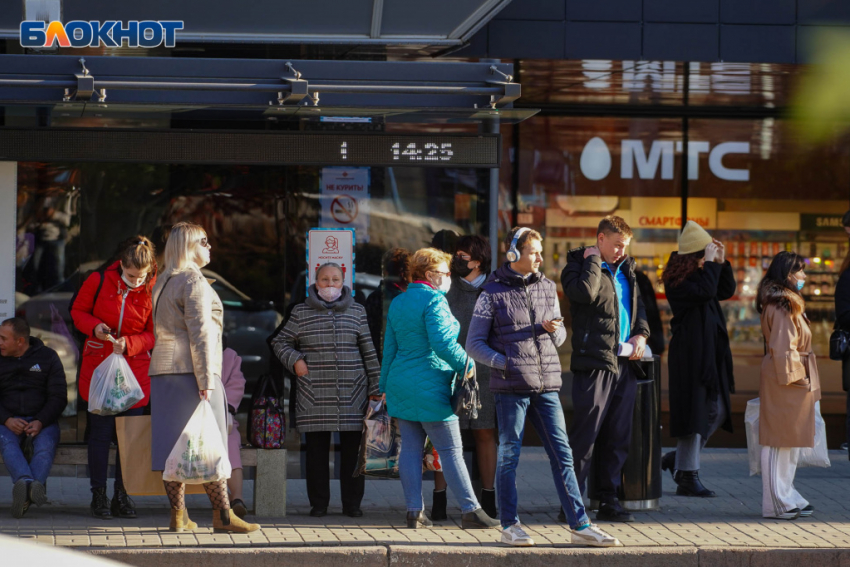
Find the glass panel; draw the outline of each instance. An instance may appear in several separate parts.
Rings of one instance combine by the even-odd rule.
[[[16,311],[30,322],[33,332],[58,352],[65,366],[70,400],[62,421],[63,441],[82,440],[85,423],[85,404],[78,405],[76,378],[79,358],[69,311],[69,301],[86,276],[112,256],[118,242],[137,233],[151,237],[162,256],[163,246],[162,229],[180,221],[193,221],[205,227],[212,249],[212,262],[203,270],[224,303],[225,340],[241,357],[249,396],[258,377],[269,372],[270,362],[266,339],[282,321],[288,306],[304,298],[305,234],[312,227],[352,226],[356,231],[356,298],[362,302],[381,284],[381,255],[395,245],[414,250],[429,245],[436,230],[487,235],[488,221],[489,172],[472,169],[391,168],[243,167],[86,163],[49,164],[29,162],[18,164]],[[339,216],[332,203],[339,193],[323,189],[330,175],[343,175],[366,182],[352,217]]]
[[[835,318],[834,291],[841,261],[848,252],[848,241],[841,224],[841,217],[848,208],[850,193],[850,148],[843,138],[816,148],[800,147],[791,122],[768,119],[759,120],[691,120],[690,126],[691,139],[700,150],[690,187],[689,216],[705,220],[715,236],[726,243],[727,255],[736,271],[738,282],[737,296],[723,303],[732,344],[738,400],[733,406],[734,411],[742,411],[745,400],[758,395],[759,371],[764,349],[759,317],[754,304],[757,286],[772,257],[781,250],[792,250],[807,257],[806,311],[812,326],[814,351],[817,355],[823,393],[822,414],[844,414],[844,393],[841,386],[841,363],[828,359],[828,342]],[[830,429],[843,442],[844,432],[837,422]]]

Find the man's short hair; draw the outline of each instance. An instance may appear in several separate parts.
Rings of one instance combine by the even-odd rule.
[[[23,318],[15,317],[4,320],[0,325],[11,327],[13,333],[16,338],[24,338],[28,341],[30,337],[30,328],[27,322]]]
[[[465,251],[469,253],[473,261],[480,261],[480,271],[485,274],[490,273],[492,261],[491,249],[489,241],[484,237],[477,235],[465,235],[460,238],[457,243],[456,249]]]
[[[542,241],[543,239],[540,233],[532,229],[527,229],[518,239],[516,245],[516,249],[521,252],[526,244],[531,240]],[[524,227],[514,227],[508,234],[505,240],[505,250],[511,250],[510,249],[515,233]]]
[[[620,234],[627,238],[632,238],[633,234],[632,230],[622,217],[610,215],[601,220],[598,226],[597,235],[603,233],[607,236],[614,234]]]

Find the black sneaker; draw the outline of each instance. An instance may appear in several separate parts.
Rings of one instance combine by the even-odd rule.
[[[800,511],[800,517],[811,517],[815,509],[813,508],[815,507],[810,504],[809,504]]]
[[[613,502],[605,503],[600,503],[600,507],[596,514],[596,521],[617,522],[634,522],[634,516],[620,505],[618,501]]]
[[[567,523],[566,515],[563,509],[560,509],[557,517],[557,521],[561,523]]]
[[[36,480],[34,480],[29,485],[28,500],[32,503],[40,507],[47,502],[46,486]]]
[[[327,515],[327,507],[316,506],[311,508],[309,515],[312,517],[323,517]]]
[[[13,499],[11,509],[11,513],[14,518],[22,518],[30,505],[29,494],[29,485],[31,481],[25,479],[21,479],[14,484],[13,491]]]

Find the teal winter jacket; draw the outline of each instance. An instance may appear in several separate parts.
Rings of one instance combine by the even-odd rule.
[[[460,325],[451,312],[444,295],[426,284],[414,283],[409,285],[407,291],[394,299],[389,308],[384,340],[380,390],[386,394],[387,407],[391,416],[411,421],[424,422],[449,421],[457,419],[451,408],[452,380],[455,372],[462,373],[468,360],[467,354],[457,341],[460,329]]]

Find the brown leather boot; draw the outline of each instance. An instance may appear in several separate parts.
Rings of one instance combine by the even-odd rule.
[[[169,531],[176,532],[192,531],[198,528],[197,524],[189,519],[187,510],[185,508],[181,510],[171,509],[171,520],[169,528]]]
[[[229,510],[213,510],[213,523],[214,533],[249,533],[260,529],[260,525],[246,522],[241,519]]]

